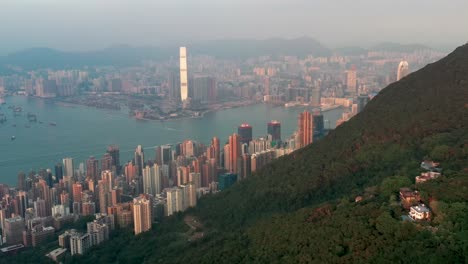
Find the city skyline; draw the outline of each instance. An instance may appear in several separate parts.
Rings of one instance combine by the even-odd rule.
[[[466,153],[468,136],[465,93],[468,89],[468,44],[464,35],[468,6],[467,0],[388,1],[224,0],[139,0],[18,0],[1,3],[0,54],[0,253],[0,263],[189,263],[356,263],[407,262],[462,263],[466,258],[464,241],[468,220]]]

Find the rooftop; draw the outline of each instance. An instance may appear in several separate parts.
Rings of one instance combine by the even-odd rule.
[[[5,221],[11,223],[22,221],[24,219],[20,216],[15,216],[17,217],[7,218],[6,217]]]
[[[423,213],[430,212],[430,209],[423,204],[421,204],[419,205],[410,207],[412,208],[418,212],[419,213]]]
[[[50,257],[54,257],[52,258],[59,256],[67,251],[67,249],[62,248],[58,248],[48,253],[46,256]]]
[[[19,249],[24,248],[24,245],[22,244],[16,244],[18,245],[14,245],[3,248],[0,249],[1,252],[5,253]]]

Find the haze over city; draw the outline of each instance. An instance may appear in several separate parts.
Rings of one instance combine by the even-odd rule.
[[[95,50],[118,44],[126,44],[138,46],[173,45],[216,39],[246,38],[261,39],[276,37],[291,38],[306,36],[312,37],[331,47],[354,45],[366,47],[380,42],[417,43],[444,48],[452,48],[465,40],[468,21],[466,14],[468,2],[463,0],[443,1],[407,1],[403,0],[387,1],[362,0],[356,1],[317,1],[295,0],[285,2],[281,0],[260,0],[254,1],[244,0],[156,1],[142,0],[138,1],[122,0],[73,0],[69,1],[53,0],[3,0],[0,4],[0,35],[3,36],[0,45],[0,56],[30,47],[46,47],[64,50]]]
[[[33,263],[228,263],[455,263],[467,263],[468,190],[468,46],[466,33],[468,1],[289,0],[0,0],[0,264]]]

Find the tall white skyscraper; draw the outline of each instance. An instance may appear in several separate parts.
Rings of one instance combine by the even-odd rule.
[[[73,158],[64,158],[63,161],[63,176],[68,176],[73,177]]]
[[[401,80],[404,77],[409,74],[409,65],[407,61],[401,61],[399,64],[397,72],[397,81]]]
[[[187,100],[188,96],[188,84],[187,65],[187,54],[186,47],[180,47],[180,81],[181,97],[181,101],[183,102]]]

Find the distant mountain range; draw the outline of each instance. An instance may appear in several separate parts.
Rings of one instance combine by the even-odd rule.
[[[17,66],[29,70],[43,68],[73,68],[87,66],[129,66],[138,64],[144,60],[160,60],[178,57],[178,50],[177,46],[143,47],[134,47],[126,45],[114,46],[101,50],[86,52],[68,52],[47,48],[32,48],[7,55],[0,58],[0,67],[4,67],[7,65]],[[369,50],[410,52],[419,49],[430,49],[427,47],[419,44],[409,45],[404,45],[393,43],[385,43],[366,49],[355,47],[349,47],[331,50],[313,38],[303,37],[302,38],[286,39],[277,38],[261,40],[244,39],[220,40],[206,41],[187,45],[189,48],[189,54],[200,55],[211,55],[218,58],[237,59],[243,59],[256,56],[266,56],[289,55],[303,57],[307,55],[322,56],[327,56],[333,53],[337,53],[345,55],[353,55],[364,54]]]

